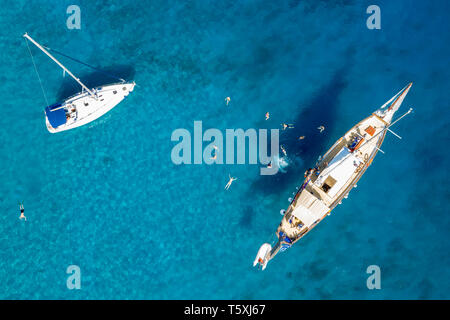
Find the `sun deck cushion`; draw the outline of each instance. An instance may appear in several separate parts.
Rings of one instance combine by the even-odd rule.
[[[62,104],[55,104],[50,106],[46,107],[45,112],[48,120],[50,124],[53,128],[56,128],[61,125],[66,123],[66,113],[64,108],[57,109],[62,106],[60,105]]]
[[[297,203],[297,207],[293,210],[293,215],[301,221],[305,225],[309,227],[317,220],[322,218],[330,209],[320,200],[311,194],[305,189],[300,195]]]
[[[375,128],[371,126],[369,126],[365,129],[365,133],[366,132],[372,136],[373,136],[375,132]]]

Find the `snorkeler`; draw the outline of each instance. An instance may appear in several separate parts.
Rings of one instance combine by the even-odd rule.
[[[225,187],[225,190],[228,190],[231,185],[233,181],[237,180],[237,178],[234,178],[229,175],[230,180],[228,182]]]
[[[288,124],[282,123],[284,124],[281,124],[283,128],[283,130],[291,128],[294,128],[293,124]]]
[[[27,219],[25,215],[24,214],[24,207],[22,203],[20,205],[19,203],[19,208],[21,213],[19,218],[20,220],[24,219],[26,221]]]
[[[301,140],[305,139],[305,136],[301,136],[300,135],[299,140]]]
[[[226,97],[225,99],[227,107],[231,99],[230,97]]]
[[[320,132],[321,134],[325,129],[325,127],[324,126],[320,126],[317,128]]]
[[[268,120],[270,116],[269,112],[268,111],[265,115],[265,120]]]

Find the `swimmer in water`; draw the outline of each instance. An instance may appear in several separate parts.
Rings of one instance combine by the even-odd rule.
[[[269,112],[268,111],[265,115],[265,120],[268,120],[270,116]]]
[[[288,124],[282,123],[284,124],[281,124],[283,128],[283,130],[291,128],[295,128],[294,127],[292,124]]]
[[[270,163],[267,165],[267,168],[272,168],[272,162],[268,162]]]
[[[280,148],[285,156],[287,156],[287,153],[283,146],[281,144]]]
[[[300,135],[299,140],[301,140],[305,139],[305,136],[301,136]]]
[[[26,221],[27,219],[25,215],[24,214],[24,208],[23,204],[20,204],[19,207],[21,213],[19,218],[20,220],[24,219]]]
[[[214,156],[209,159],[214,160],[217,158],[218,147],[214,145],[213,146],[213,147],[215,150]]]
[[[237,178],[234,178],[229,175],[230,180],[228,182],[225,187],[225,190],[228,190],[231,185],[233,181],[237,180]]]
[[[324,126],[320,126],[317,128],[320,132],[321,134],[325,129],[325,127]]]
[[[231,99],[230,97],[226,97],[225,99],[227,107]]]

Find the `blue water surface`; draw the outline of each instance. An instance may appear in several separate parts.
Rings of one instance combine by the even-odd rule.
[[[1,0],[0,13],[0,112],[0,299],[447,299],[450,287],[449,200],[449,111],[450,1],[376,1],[381,10],[381,30],[368,30],[366,9],[373,1],[156,1],[59,1]],[[251,265],[261,243],[274,240],[274,233],[281,218],[279,213],[303,178],[303,172],[357,121],[362,120],[412,80],[414,84],[400,111],[414,107],[414,113],[394,127],[402,141],[389,134],[374,162],[349,198],[297,245],[276,257],[262,273]],[[131,95],[105,116],[89,125],[55,135],[47,132],[43,111],[46,105],[22,33],[26,32],[45,45],[139,84]],[[281,132],[280,140],[292,160],[287,173],[261,177],[258,165],[174,165],[170,156],[174,144],[170,138],[174,129],[185,128],[192,132],[194,120],[202,120],[204,129],[279,128],[281,123],[293,123],[296,128]],[[31,46],[49,103],[53,103],[79,90],[79,86],[40,51]],[[62,62],[90,86],[112,81],[108,77],[62,57]],[[66,8],[73,3],[81,7],[81,30],[68,30]],[[67,290],[67,266],[78,265],[81,269],[81,290]],[[381,290],[367,290],[367,266],[378,265],[381,269]],[[27,222],[19,220],[18,201],[24,201]],[[223,191],[229,174],[238,178],[228,191]],[[316,128],[321,124],[327,128],[321,135]],[[228,108],[223,99],[232,97]],[[270,112],[270,120],[264,120],[265,112]]]

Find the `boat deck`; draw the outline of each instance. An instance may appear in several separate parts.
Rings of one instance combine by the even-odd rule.
[[[326,154],[318,166],[318,174],[313,175],[310,182],[307,187],[312,192],[321,198],[326,205],[332,208],[345,196],[359,179],[364,171],[369,166],[379,147],[385,135],[384,129],[386,124],[383,120],[375,115],[372,115],[356,125],[345,134]]]

